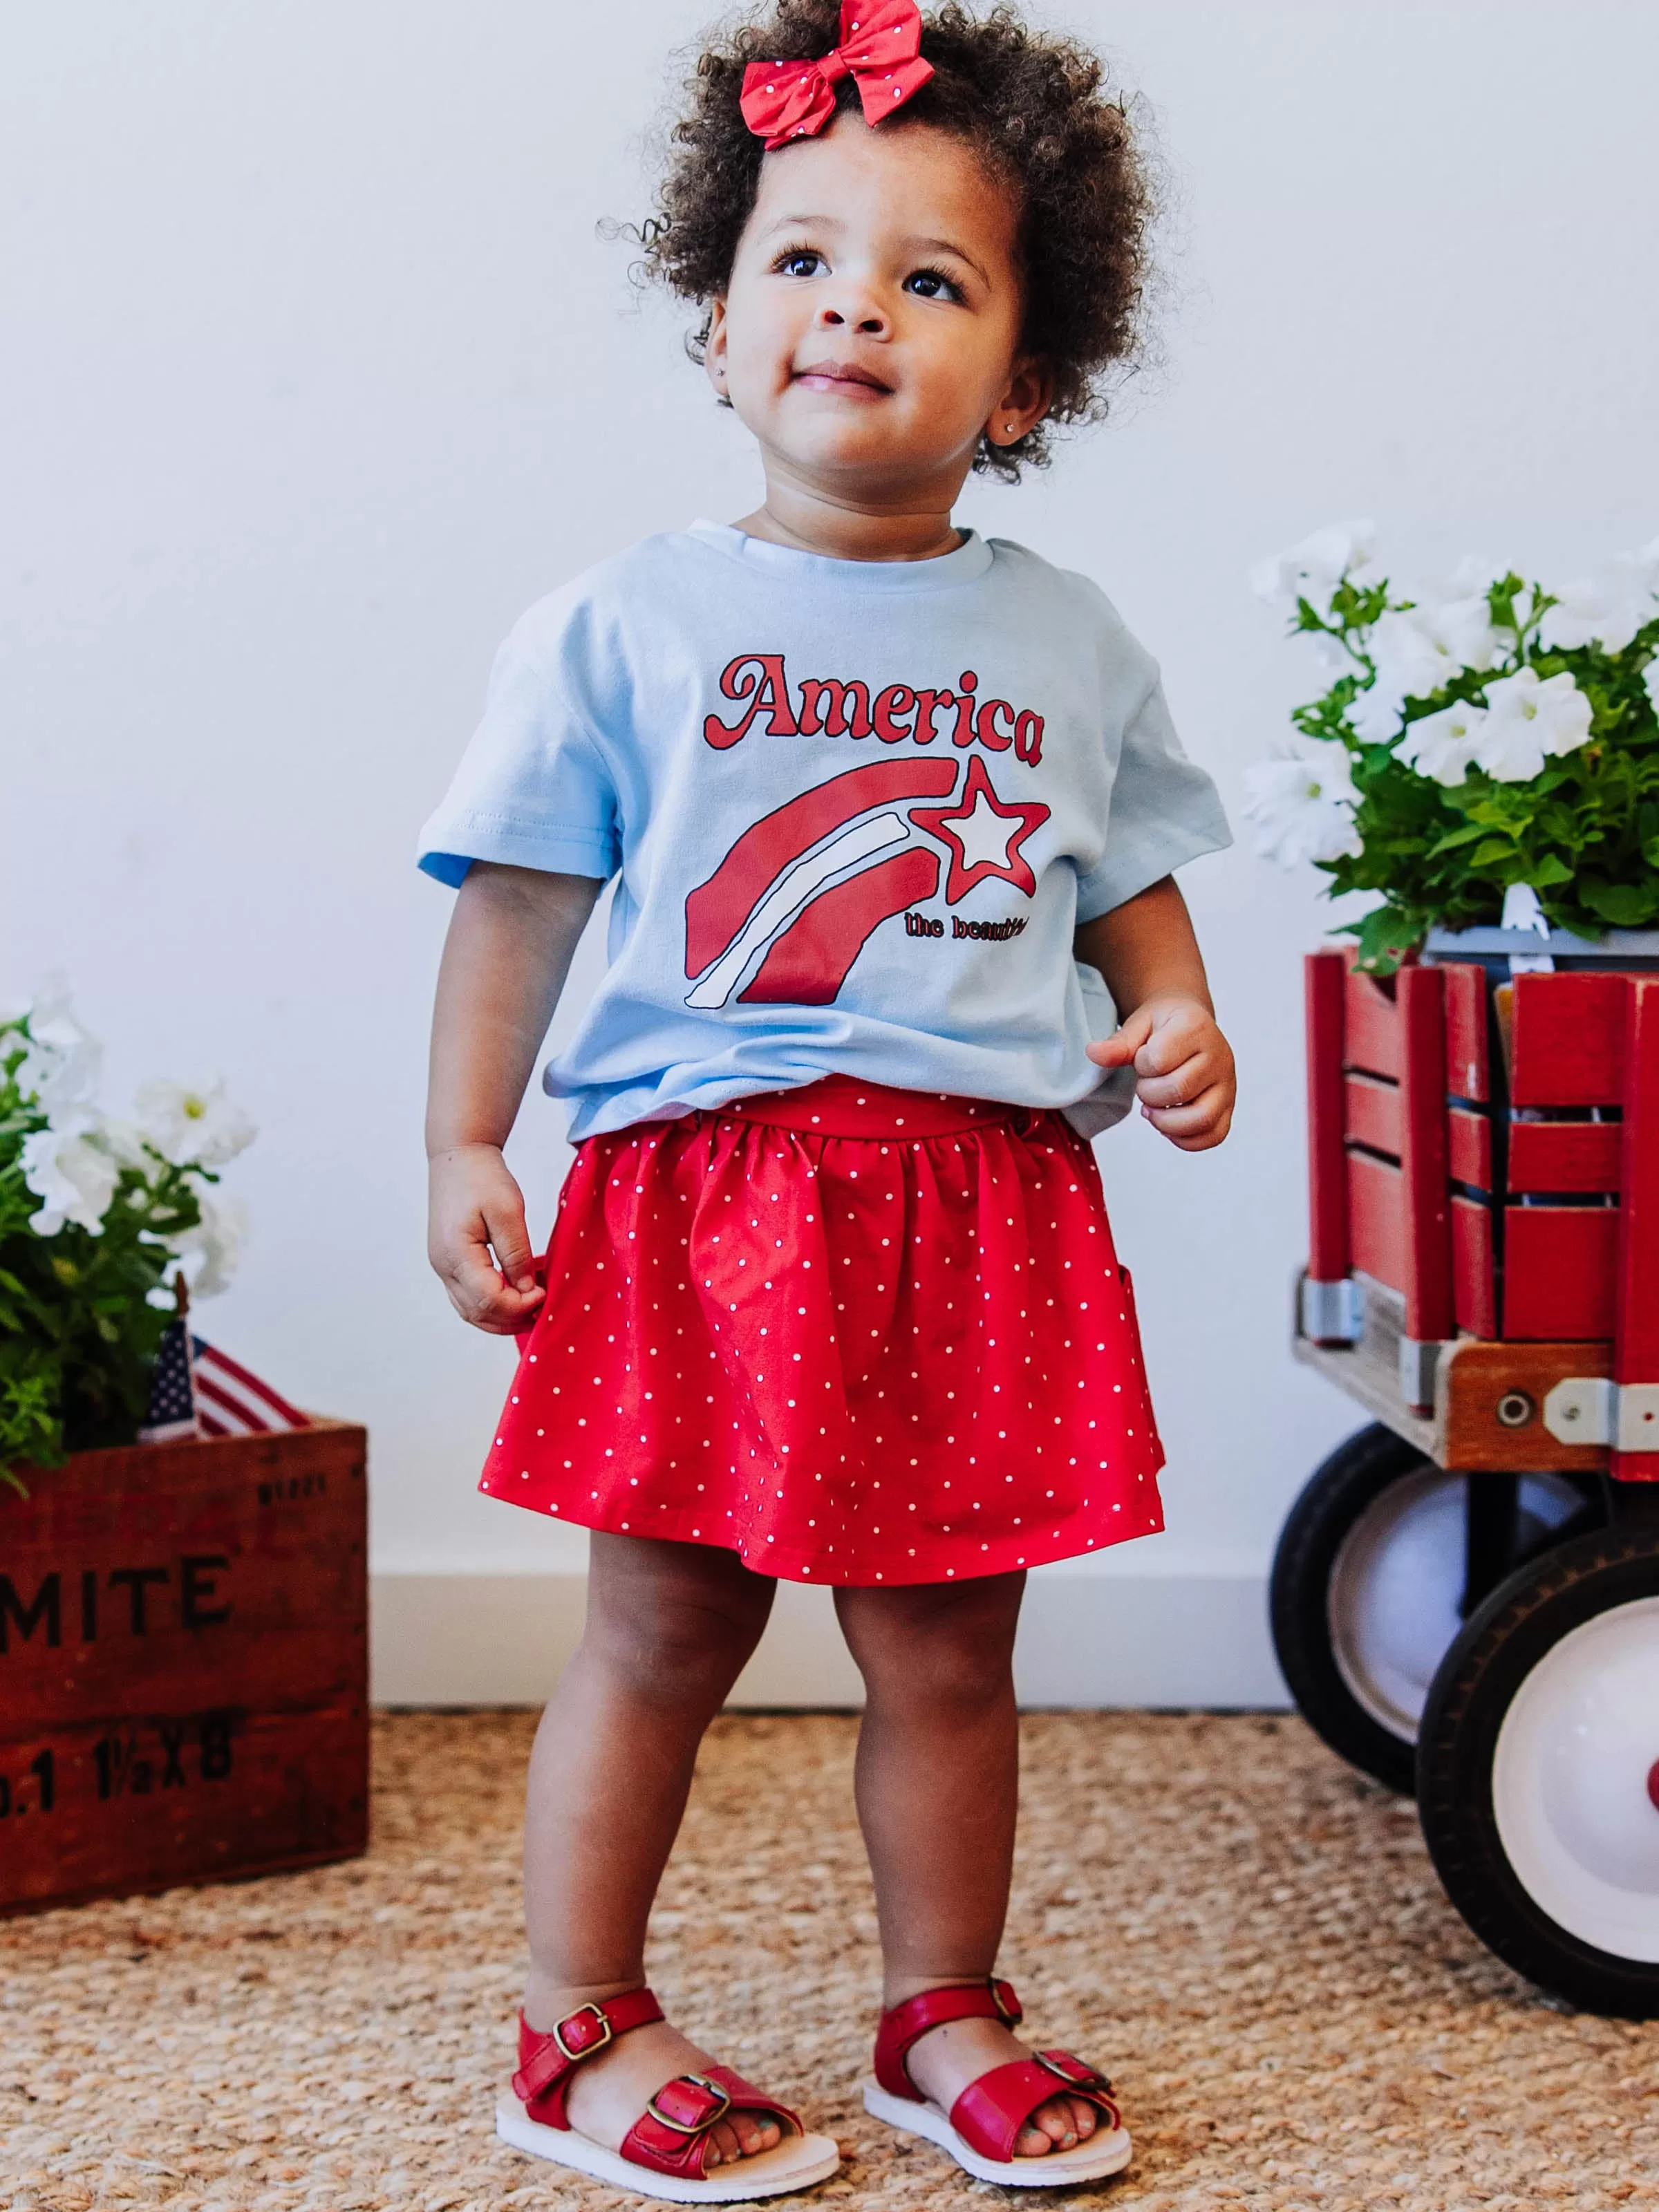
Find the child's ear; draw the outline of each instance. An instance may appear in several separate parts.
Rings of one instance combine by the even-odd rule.
[[[1052,398],[1053,380],[1047,364],[1036,356],[1024,356],[1016,357],[1007,386],[984,426],[985,434],[994,445],[1012,445],[1025,435],[1045,416]]]
[[[708,331],[704,343],[704,367],[710,381],[720,399],[727,398],[727,326],[726,303],[723,295],[716,295],[711,303]]]

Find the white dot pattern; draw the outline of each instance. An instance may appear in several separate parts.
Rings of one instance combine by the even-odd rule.
[[[1163,1460],[1147,1395],[1128,1275],[1117,1266],[1093,1153],[1060,1115],[829,1078],[805,1088],[590,1139],[578,1148],[549,1249],[546,1304],[528,1336],[480,1486],[489,1494],[592,1528],[722,1545],[766,1574],[831,1583],[924,1582],[994,1573],[1082,1553],[1162,1528],[1156,1476]]]

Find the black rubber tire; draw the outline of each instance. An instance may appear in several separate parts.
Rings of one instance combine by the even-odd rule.
[[[1271,1632],[1278,1662],[1299,1711],[1330,1749],[1392,1790],[1409,1796],[1415,1787],[1415,1747],[1389,1732],[1357,1702],[1337,1667],[1332,1641],[1327,1593],[1339,1547],[1360,1516],[1392,1485],[1434,1465],[1423,1453],[1382,1424],[1372,1424],[1343,1441],[1316,1470],[1290,1510],[1276,1549],[1269,1585]]]
[[[1504,1849],[1492,1805],[1492,1768],[1502,1722],[1527,1677],[1559,1638],[1615,1605],[1659,1595],[1659,1522],[1608,1527],[1555,1547],[1512,1574],[1472,1613],[1437,1670],[1419,1733],[1418,1797],[1425,1838],[1448,1894],[1474,1934],[1508,1965],[1535,1984],[1593,2014],[1634,2019],[1659,2018],[1659,1964],[1631,1960],[1599,1949],[1570,1934],[1536,1904],[1520,1881]]]

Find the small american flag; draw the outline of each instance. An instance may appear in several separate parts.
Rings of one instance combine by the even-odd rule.
[[[137,1435],[140,1443],[161,1443],[193,1437],[214,1437],[273,1432],[312,1425],[308,1418],[244,1367],[191,1333],[187,1321],[181,1317],[168,1326],[158,1352],[146,1423]]]

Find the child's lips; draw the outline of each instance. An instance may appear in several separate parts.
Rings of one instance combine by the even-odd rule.
[[[891,388],[868,371],[848,362],[822,362],[793,372],[792,381],[801,388],[828,392],[860,400],[872,400],[890,395]]]

